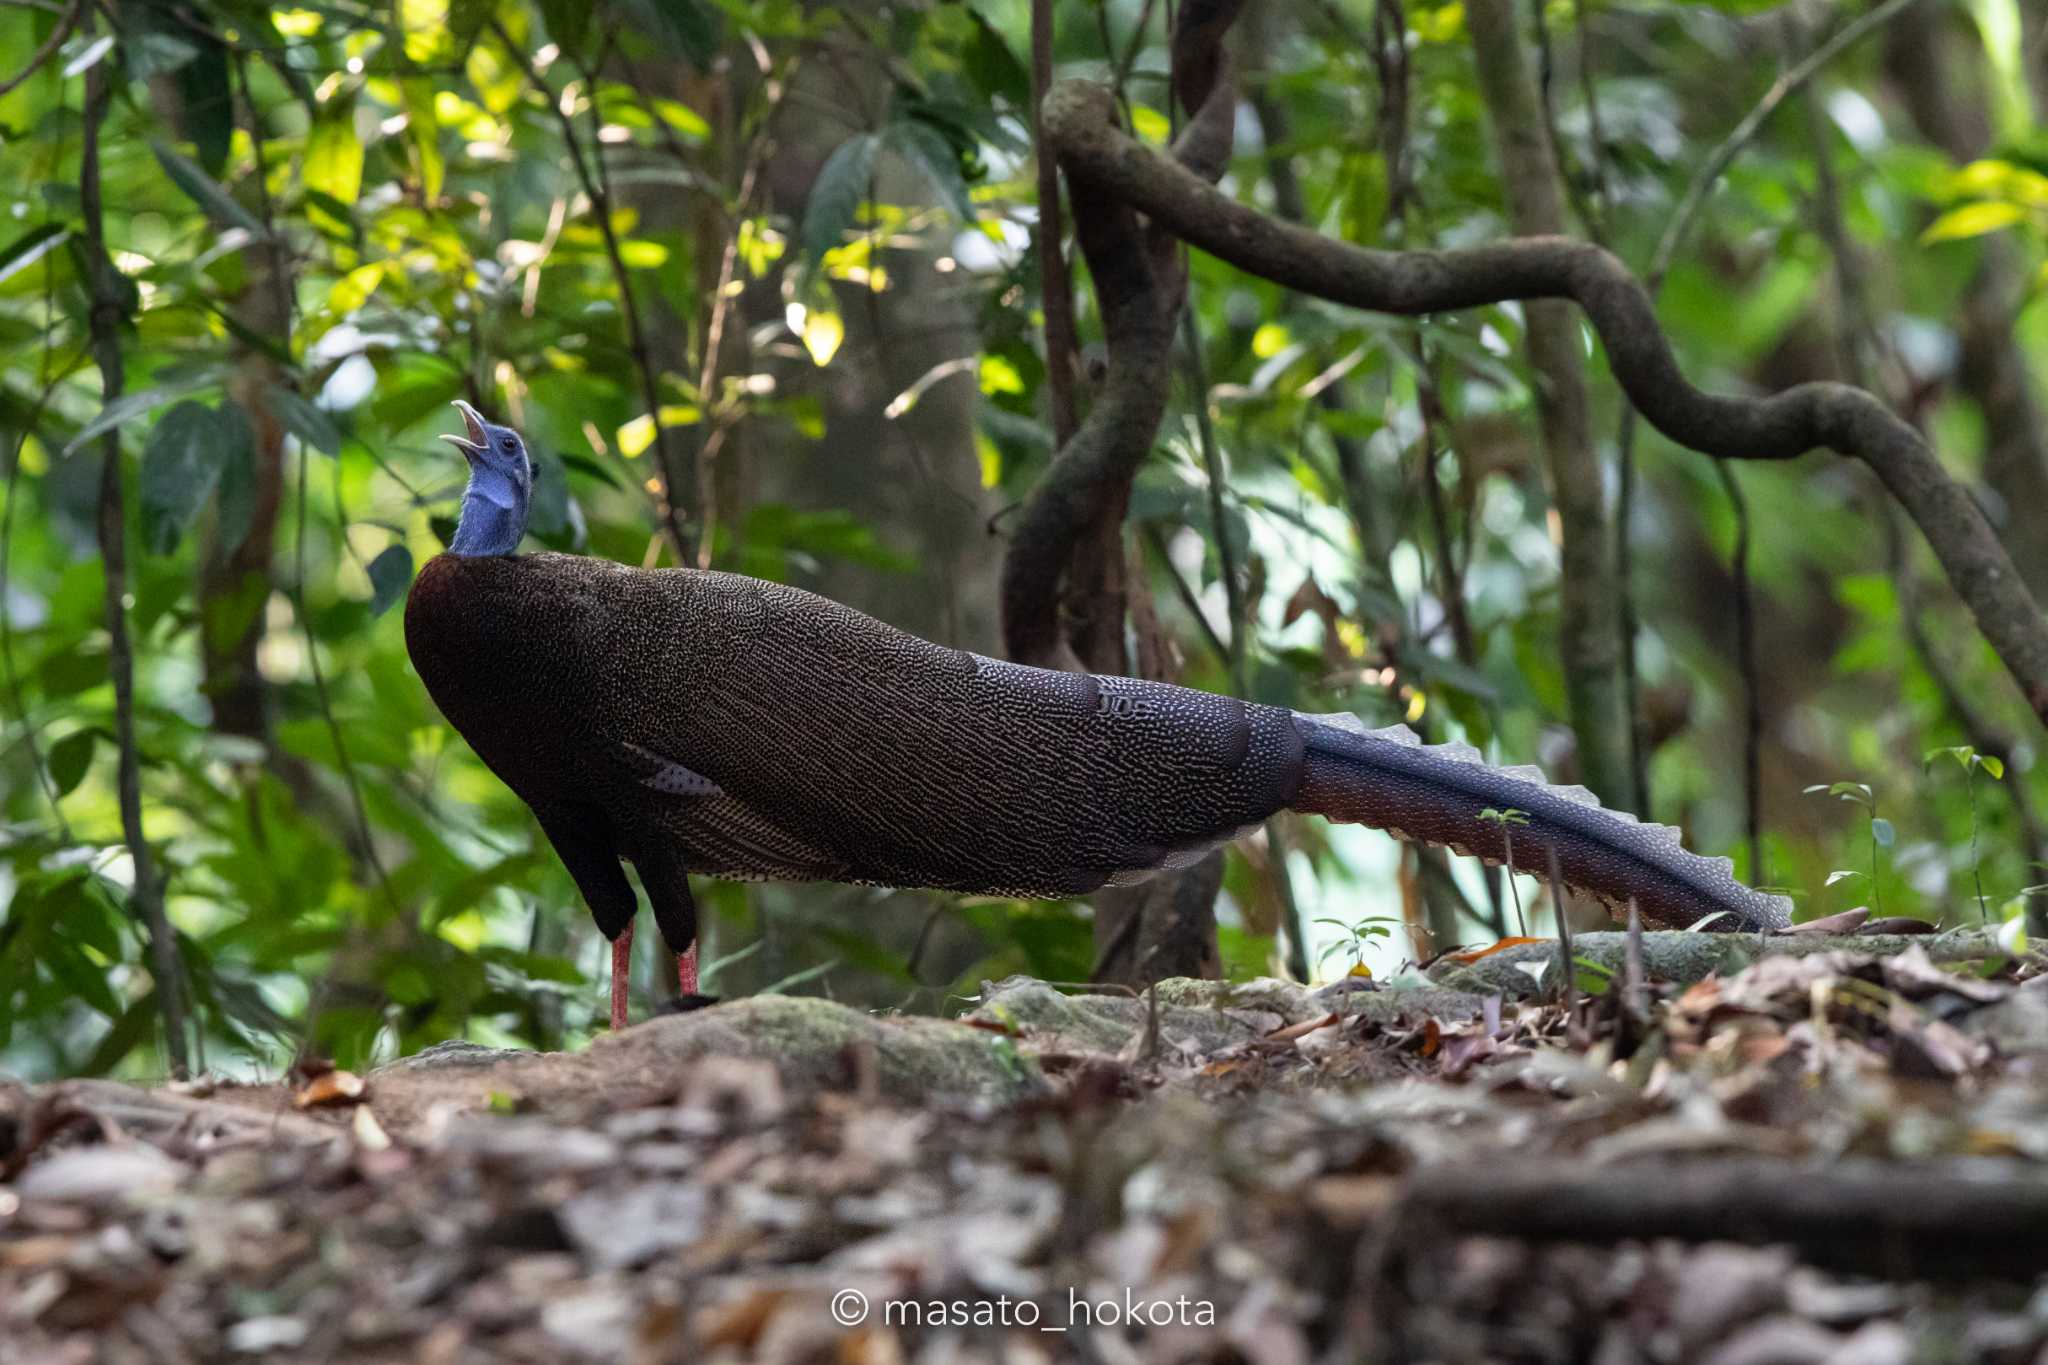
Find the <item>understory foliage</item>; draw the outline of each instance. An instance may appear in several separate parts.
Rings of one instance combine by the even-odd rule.
[[[407,662],[400,616],[412,573],[450,537],[462,462],[436,440],[460,397],[521,428],[540,465],[534,540],[641,565],[695,563],[806,585],[944,642],[999,654],[994,585],[1007,522],[1050,460],[1025,5],[1009,0],[839,8],[770,1],[188,3],[1,5],[0,427],[5,473],[4,712],[0,712],[0,1067],[42,1076],[164,1069],[163,1014],[120,810],[116,648],[106,621],[102,459],[119,457],[141,822],[175,936],[192,1064],[272,1069],[305,1044],[351,1066],[452,1036],[557,1046],[601,1023],[602,943],[531,816],[438,715]],[[1554,526],[1517,306],[1405,321],[1307,301],[1194,253],[1174,399],[1128,511],[1133,655],[1150,674],[1309,711],[1349,710],[1571,775]],[[1862,904],[1949,923],[2019,915],[2038,868],[2039,726],[1873,478],[1839,461],[1717,468],[1638,429],[1623,478],[1620,400],[1589,337],[1593,422],[1626,546],[1645,809],[1818,916]],[[1992,440],[1994,394],[2048,383],[2048,160],[2040,19],[2015,0],[1922,0],[1953,76],[1936,99],[1887,20],[1828,63],[1744,141],[1668,258],[1659,314],[1689,375],[1719,391],[1767,391],[1816,377],[1865,383],[1927,432],[1953,474],[1975,482],[2017,559],[2047,514]],[[1448,247],[1505,236],[1507,215],[1461,4],[1341,0],[1248,9],[1236,42],[1244,100],[1227,193],[1365,246]],[[1635,9],[1556,0],[1529,33],[1578,231],[1647,275],[1692,183],[1775,77],[1862,9],[1723,3]],[[793,989],[929,1011],[1012,971],[1079,981],[1093,963],[1087,908],[848,889],[700,884],[714,994]],[[1425,950],[1412,864],[1375,836],[1285,821],[1286,892],[1264,838],[1232,853],[1221,913],[1225,971],[1267,974],[1296,924],[1408,923],[1325,958],[1387,971]],[[1055,73],[1110,81],[1142,138],[1170,135],[1162,17],[1149,2],[1057,4]],[[1469,942],[1508,927],[1517,903],[1463,868]],[[1975,384],[1988,345],[2017,364],[2003,388]],[[1083,343],[1100,331],[1085,271],[1075,291]],[[1235,566],[1247,624],[1236,641],[1222,573]],[[1934,126],[1944,114],[1982,132],[1974,150]],[[96,325],[125,373],[112,398]],[[1207,438],[1227,485],[1211,499]]]

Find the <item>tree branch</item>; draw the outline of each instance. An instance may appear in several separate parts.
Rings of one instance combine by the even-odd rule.
[[[1132,477],[1150,452],[1166,407],[1174,333],[1186,281],[1175,237],[1141,223],[1115,196],[1074,197],[1076,237],[1090,268],[1105,332],[1109,370],[1091,408],[1026,505],[1003,561],[1001,596],[1006,651],[1020,662],[1052,666],[1081,661],[1061,636],[1060,585],[1079,588],[1080,637],[1104,643],[1122,641],[1121,581],[1092,582],[1121,565],[1121,550],[1103,543],[1119,534]],[[1173,38],[1174,89],[1191,115],[1174,142],[1172,165],[1202,185],[1220,175],[1230,148],[1235,98],[1220,43],[1238,9],[1238,0],[1192,0],[1183,7]],[[1042,106],[1050,127],[1057,88]],[[1095,547],[1091,566],[1079,562],[1089,546]]]
[[[11,93],[30,78],[59,47],[76,26],[84,8],[84,0],[71,0],[69,7],[61,16],[51,32],[31,56],[20,72],[0,83],[0,98]]]
[[[1611,253],[1583,242],[1538,237],[1442,252],[1384,252],[1355,247],[1272,219],[1235,201],[1173,161],[1158,155],[1116,128],[1108,92],[1087,83],[1063,82],[1047,98],[1044,120],[1070,180],[1110,206],[1143,211],[1154,224],[1248,272],[1329,300],[1379,312],[1413,315],[1488,305],[1514,299],[1568,298],[1578,303],[1605,344],[1615,379],[1653,427],[1678,444],[1723,459],[1791,459],[1821,446],[1861,460],[1875,471],[1918,525],[2038,718],[2048,724],[2048,627],[1969,492],[1953,481],[1917,432],[1864,390],[1835,383],[1807,383],[1766,398],[1715,396],[1693,386],[1683,375],[1644,288]]]

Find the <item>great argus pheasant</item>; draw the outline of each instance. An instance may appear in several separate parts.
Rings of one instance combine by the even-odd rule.
[[[460,402],[469,475],[454,541],[419,573],[405,609],[408,652],[436,703],[484,761],[533,811],[612,945],[611,1025],[623,1027],[636,898],[621,863],[633,863],[687,993],[694,992],[697,921],[687,876],[834,881],[1024,897],[1075,897],[1187,864],[1285,808],[1368,825],[1501,862],[1512,847],[1519,866],[1556,871],[1570,887],[1664,924],[1755,930],[1785,924],[1790,903],[1737,883],[1728,862],[1685,852],[1675,831],[1602,808],[1584,788],[1547,785],[1538,769],[1488,767],[1468,745],[1422,745],[1403,726],[1370,732],[1351,716],[1315,716],[1150,681],[1030,668],[927,642],[823,597],[780,584],[697,569],[644,570],[562,553],[515,554],[526,528],[535,470],[519,434]],[[1510,834],[1497,811],[1521,811]]]

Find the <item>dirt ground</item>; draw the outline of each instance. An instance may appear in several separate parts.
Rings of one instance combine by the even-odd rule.
[[[1073,993],[1021,978],[991,985],[963,1021],[876,1018],[822,1001],[764,996],[650,1021],[574,1054],[526,1054],[450,1044],[361,1077],[329,1072],[261,1086],[0,1085],[0,1365],[101,1361],[1039,1362],[1662,1361],[1719,1365],[2048,1360],[2048,976],[1973,939],[1786,939],[1767,944],[1659,934],[1581,936],[1572,998],[1550,943],[1439,966],[1417,988],[1169,982],[1150,998]]]

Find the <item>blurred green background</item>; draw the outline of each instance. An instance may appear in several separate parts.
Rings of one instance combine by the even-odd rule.
[[[447,539],[463,466],[437,441],[459,396],[522,428],[541,466],[535,539],[636,564],[674,563],[659,532],[671,513],[702,529],[702,563],[815,588],[939,641],[1000,654],[993,602],[1007,521],[1048,463],[1024,6],[1014,0],[833,6],[705,0],[297,5],[25,2],[0,4],[0,434],[5,462],[4,712],[0,712],[0,1068],[33,1077],[165,1070],[148,937],[130,910],[99,514],[108,433],[124,480],[140,810],[179,947],[194,1066],[271,1074],[306,1043],[353,1067],[449,1037],[560,1047],[602,1025],[603,945],[530,815],[439,717],[406,660],[400,617],[411,573]],[[1193,256],[1194,344],[1129,513],[1135,645],[1153,673],[1228,692],[1219,542],[1247,566],[1249,691],[1261,701],[1420,724],[1572,777],[1558,634],[1558,554],[1514,306],[1409,323],[1309,301]],[[2012,917],[2037,869],[2038,730],[1918,543],[1862,468],[1825,458],[1733,468],[1745,515],[1711,463],[1637,431],[1625,504],[1648,814],[1821,914],[1861,903],[1951,921]],[[1817,377],[1864,381],[1928,431],[1952,471],[1978,488],[2037,595],[2048,589],[2048,452],[2014,428],[2048,376],[2044,15],[2013,0],[1922,0],[1832,60],[1742,147],[1672,258],[1659,309],[1689,375],[1709,388],[1762,391]],[[1246,94],[1227,192],[1364,245],[1446,247],[1505,235],[1503,200],[1461,5],[1322,0],[1250,10],[1235,35]],[[1686,188],[1783,67],[1860,7],[1552,2],[1531,32],[1579,229],[1645,272]],[[1079,981],[1092,966],[1089,909],[843,887],[699,885],[715,993],[781,989],[933,1012],[1012,970]],[[1291,926],[1317,920],[1306,957],[1339,974],[1361,956],[1382,975],[1425,950],[1413,860],[1377,834],[1285,822],[1292,919],[1264,841],[1232,852],[1220,914],[1227,973],[1275,971]],[[1143,136],[1167,133],[1162,16],[1136,0],[1056,5],[1058,73],[1113,81]],[[1620,400],[1589,337],[1595,431],[1618,499]],[[1756,698],[1762,867],[1745,847],[1745,716]],[[96,143],[109,276],[99,277],[81,165]],[[1474,942],[1501,928],[1475,868],[1460,868]],[[1212,416],[1229,483],[1212,509],[1196,418]],[[92,337],[96,299],[126,378],[109,403]],[[1751,667],[1738,653],[1738,573],[1756,626]],[[668,985],[643,934],[642,1007]],[[1996,757],[2000,773],[1927,755],[1947,745]],[[1077,291],[1083,340],[1099,332],[1084,271]],[[1805,789],[1867,783],[1869,803]]]

